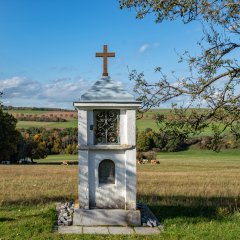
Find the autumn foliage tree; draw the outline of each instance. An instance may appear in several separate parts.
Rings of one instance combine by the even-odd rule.
[[[47,152],[46,143],[42,138],[42,135],[40,134],[35,134],[33,137],[33,138],[28,137],[24,139],[25,143],[24,144],[24,158],[30,158],[33,163],[33,159],[42,159],[46,157],[47,156]]]

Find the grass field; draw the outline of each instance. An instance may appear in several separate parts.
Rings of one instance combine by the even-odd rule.
[[[77,127],[77,120],[70,120],[66,122],[45,122],[27,121],[18,121],[17,126],[17,128],[23,128],[36,127],[53,128],[68,128]]]
[[[73,119],[75,120],[69,120],[66,122],[46,122],[26,121],[18,121],[17,126],[17,128],[24,128],[35,127],[54,128],[59,128],[61,129],[66,128],[70,128],[77,127],[77,119]],[[141,120],[137,120],[137,128],[139,131],[143,131],[147,128],[150,128],[157,131],[158,128],[157,125],[154,120],[150,119],[139,119]],[[208,135],[209,136],[213,134],[213,132],[210,127],[208,128],[207,128],[198,136],[204,136]]]
[[[45,122],[27,121],[18,121],[17,126],[17,128],[24,128],[35,127],[54,128],[66,128],[77,127],[77,119],[75,120],[69,120],[66,122]],[[157,129],[157,127],[156,123],[152,120],[138,120],[137,123],[137,128],[140,130],[144,130],[147,128],[151,128],[155,130]]]
[[[73,120],[69,120],[66,122],[45,122],[27,121],[18,121],[17,126],[17,128],[24,128],[35,127],[54,128],[66,128],[77,127],[77,119]],[[151,128],[155,130],[157,129],[157,126],[154,120],[149,119],[147,120],[138,120],[137,123],[137,128],[140,130],[144,130],[147,128]]]
[[[78,160],[78,155],[70,155],[66,154],[63,154],[59,155],[48,155],[47,158],[43,159],[35,160],[35,162],[42,163],[60,163],[64,161],[75,162]]]
[[[85,236],[68,235],[62,236],[53,232],[56,216],[54,202],[75,199],[77,195],[77,166],[47,165],[0,165],[0,239],[108,239],[239,239],[240,233],[240,150],[224,151],[218,154],[213,152],[192,150],[176,153],[161,153],[157,155],[161,165],[137,165],[137,196],[138,202],[143,202],[148,204],[166,229],[160,235],[143,237],[139,236]],[[49,156],[47,161],[75,160],[77,156],[64,155],[62,156]]]
[[[77,127],[77,119],[73,119],[69,120],[69,118],[67,122],[47,122],[27,121],[18,121],[17,126],[17,128],[41,127],[50,128],[64,128]],[[168,115],[167,114],[169,113],[169,109],[153,109],[155,110],[151,110],[146,114],[144,115],[144,119],[138,120],[137,122],[137,126],[139,130],[144,130],[147,128],[157,129],[157,126],[153,119],[154,114],[159,113]],[[25,109],[23,110],[9,110],[7,111],[15,116],[17,115],[15,114],[35,115],[39,115],[38,116],[43,114],[48,115],[52,113],[53,114],[57,114],[55,113],[66,115],[64,114],[69,112],[64,112],[58,111],[60,112],[53,111],[33,110],[29,109]]]
[[[73,118],[67,119],[67,122],[48,122],[26,121],[18,121],[17,126],[17,128],[41,127],[48,128],[61,128],[59,129],[77,127],[77,120],[75,114],[74,116],[74,120]],[[152,109],[145,113],[142,119],[137,120],[137,128],[140,132],[141,131],[145,130],[146,128],[150,128],[157,131],[158,128],[156,123],[154,119],[154,115],[157,113],[168,115],[170,110],[171,109]],[[10,110],[7,112],[14,114],[14,115],[22,113],[27,114],[35,115],[39,115],[46,114],[44,115],[57,114],[58,116],[61,114],[66,114],[73,113],[71,112],[44,111],[36,110]],[[213,134],[211,127],[207,127],[200,135],[200,136],[204,136],[208,135],[209,136]]]

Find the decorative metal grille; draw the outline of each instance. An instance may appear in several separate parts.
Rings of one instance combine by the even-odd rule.
[[[118,110],[95,110],[94,113],[94,117],[95,121],[94,126],[95,140],[95,144],[118,144],[119,142],[119,119],[120,111]]]

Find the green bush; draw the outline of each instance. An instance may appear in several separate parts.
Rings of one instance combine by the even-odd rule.
[[[156,134],[152,129],[148,128],[144,131],[139,132],[141,133],[137,133],[137,151],[141,151],[145,152],[150,150],[155,147],[156,147],[156,142],[157,138]]]

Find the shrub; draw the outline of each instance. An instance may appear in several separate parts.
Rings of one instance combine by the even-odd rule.
[[[143,158],[143,153],[141,152],[137,152],[136,156],[137,160],[142,160]]]
[[[141,133],[137,133],[137,150],[139,151],[143,151],[145,152],[150,150],[156,146],[156,139],[157,141],[156,133],[149,128],[148,128],[144,131],[139,132]]]
[[[200,145],[200,149],[204,149],[213,150],[217,152],[219,152],[223,145],[222,139],[218,138],[216,138],[213,136],[205,136],[207,137],[202,137],[202,138],[199,144]]]
[[[155,160],[156,158],[156,153],[153,151],[150,151],[142,153],[145,159],[146,158],[150,163],[151,160]]]

